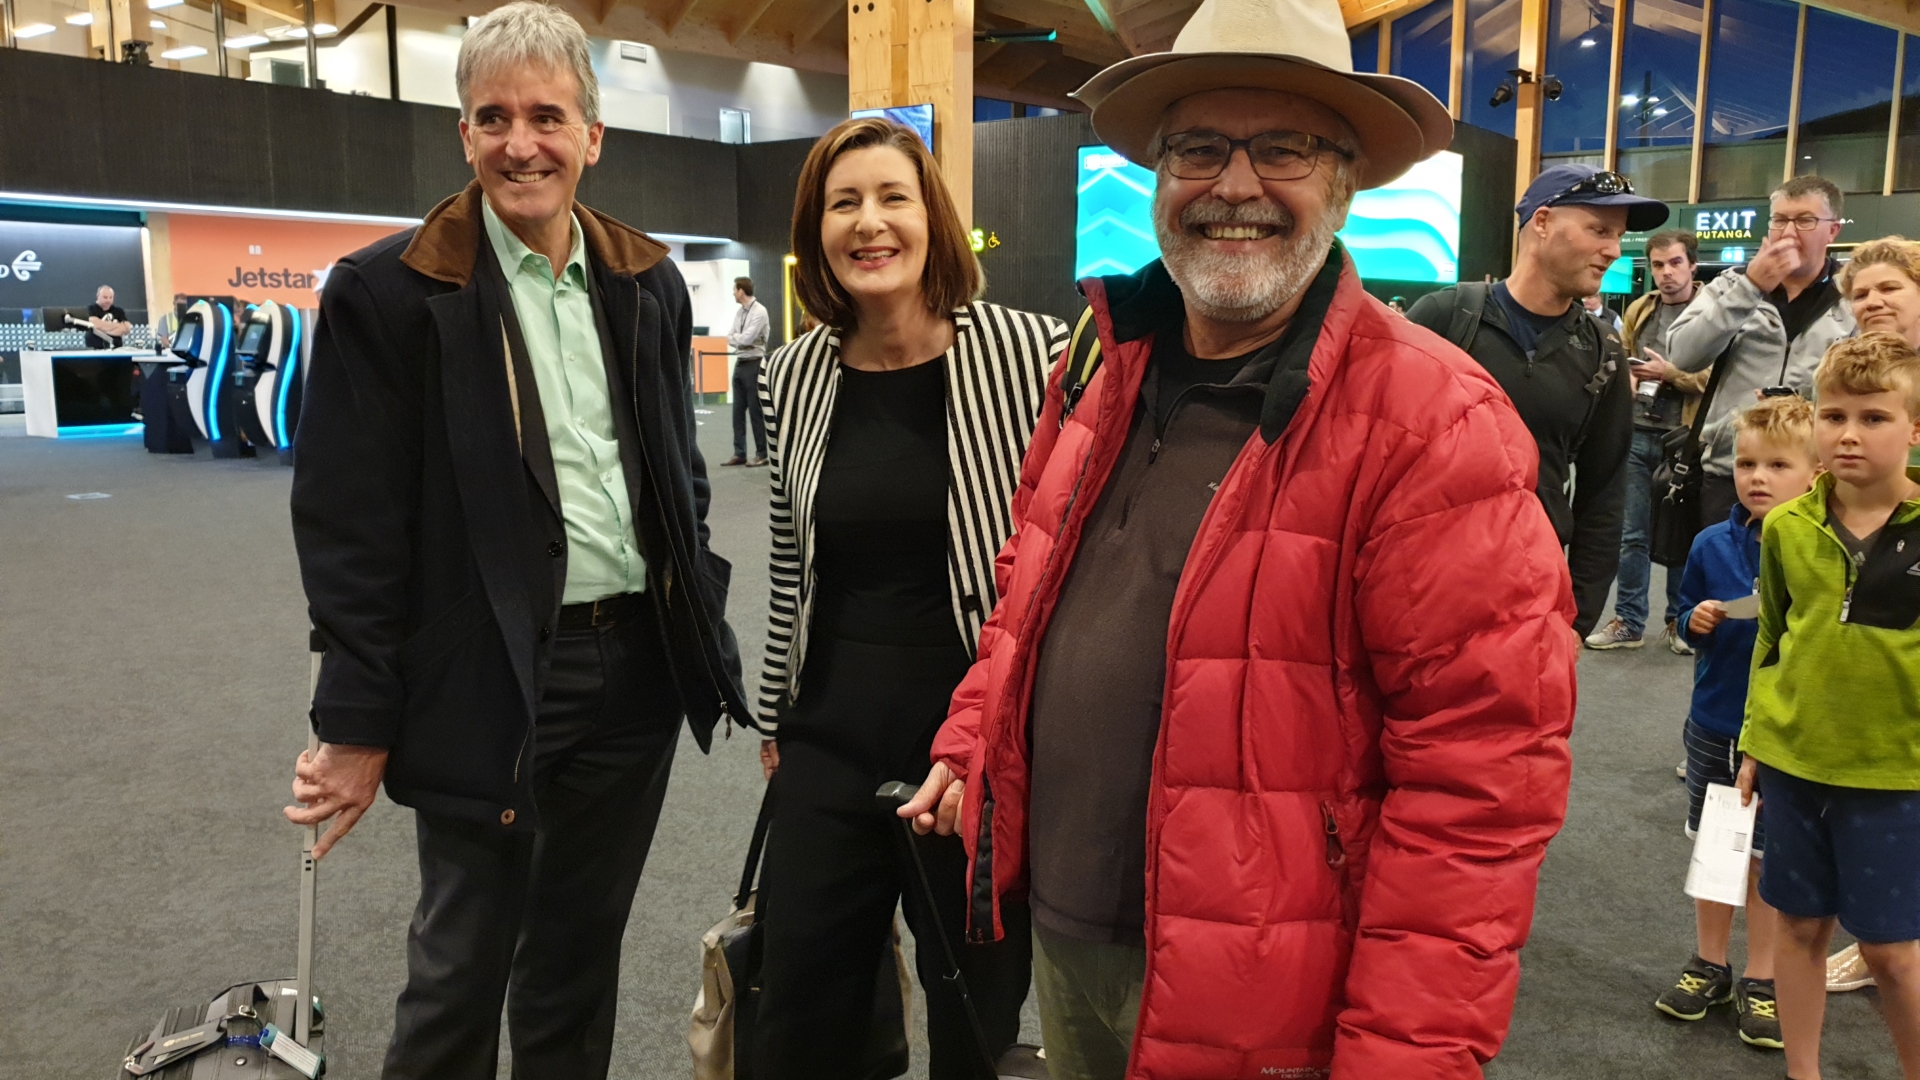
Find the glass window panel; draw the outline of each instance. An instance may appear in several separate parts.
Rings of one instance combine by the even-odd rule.
[[[1380,24],[1375,23],[1350,36],[1353,67],[1356,72],[1376,72],[1378,65],[1378,48]]]
[[[1512,79],[1506,72],[1518,66],[1521,0],[1467,0],[1468,27],[1463,76],[1463,90],[1466,100],[1463,114],[1470,124],[1511,136],[1515,134],[1515,106],[1511,100],[1496,107],[1490,103],[1497,86]]]
[[[1686,200],[1689,187],[1703,10],[1701,0],[1631,0],[1623,50],[1618,126],[1619,170],[1634,181],[1638,192],[1669,200]]]
[[[1797,36],[1798,6],[1778,0],[1716,0],[1712,54],[1709,73],[1701,197],[1705,201],[1763,197],[1781,181],[1785,162],[1784,136],[1790,108],[1792,65]]]
[[[1808,8],[1795,174],[1815,173],[1835,182],[1844,193],[1877,192],[1882,190],[1898,31],[1824,10]]]
[[[1451,67],[1452,0],[1434,0],[1424,6],[1395,19],[1392,28],[1392,74],[1407,78],[1419,83],[1444,103],[1448,101]]]
[[[1604,152],[1612,22],[1614,9],[1613,0],[1550,0],[1547,72],[1561,80],[1563,87],[1561,98],[1544,104],[1543,125],[1543,153]]]
[[[1920,190],[1920,52],[1912,35],[1908,35],[1905,44],[1902,96],[1895,175],[1895,189],[1901,191]]]

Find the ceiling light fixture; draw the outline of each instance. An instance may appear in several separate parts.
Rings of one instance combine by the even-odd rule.
[[[166,22],[159,19],[151,19],[149,24],[150,28],[155,30],[164,31],[168,29]]]
[[[158,10],[182,4],[186,0],[148,0],[147,5],[150,10]]]
[[[316,23],[314,26],[314,33],[318,36],[328,36],[337,33],[337,28],[331,24],[325,23]]]
[[[1011,28],[976,31],[974,37],[975,43],[1028,43],[1051,42],[1057,40],[1058,30],[1051,28]]]
[[[163,59],[176,61],[193,59],[207,55],[207,49],[197,46],[185,46],[165,51],[160,54]]]
[[[95,16],[90,12],[84,12],[72,15],[66,17],[65,22],[70,25],[83,27],[92,25]]]
[[[55,32],[57,27],[44,23],[34,23],[18,27],[14,30],[16,39],[31,39]]]
[[[246,49],[269,43],[269,39],[262,35],[252,34],[233,37],[226,39],[224,45],[227,49],[236,50]]]

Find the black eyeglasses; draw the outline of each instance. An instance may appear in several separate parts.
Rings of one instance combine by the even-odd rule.
[[[1264,180],[1279,181],[1300,179],[1313,172],[1322,154],[1330,153],[1349,161],[1354,160],[1354,153],[1323,137],[1295,131],[1266,132],[1244,140],[1232,139],[1216,132],[1188,131],[1165,136],[1164,157],[1171,176],[1187,180],[1205,180],[1217,178],[1224,171],[1236,150],[1245,149],[1255,174]]]
[[[1632,182],[1620,174],[1610,171],[1602,171],[1580,181],[1542,203],[1543,206],[1550,206],[1575,195],[1590,194],[1610,195],[1625,194],[1633,194]]]

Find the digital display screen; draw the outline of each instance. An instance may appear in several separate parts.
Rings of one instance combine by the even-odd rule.
[[[1390,185],[1356,193],[1340,236],[1353,258],[1360,276],[1365,280],[1449,284],[1458,281],[1462,157],[1447,150],[1419,164]],[[1130,274],[1160,255],[1151,217],[1155,174],[1103,146],[1083,146],[1078,154],[1075,277]]]
[[[934,126],[933,104],[927,103],[905,106],[851,111],[851,118],[882,117],[914,130],[929,149],[933,148]]]
[[[254,322],[248,324],[240,345],[237,351],[241,356],[257,357],[264,346],[268,332],[270,328],[267,323]]]
[[[197,359],[202,336],[205,331],[204,326],[196,319],[182,321],[173,338],[172,351],[178,356],[188,359]]]

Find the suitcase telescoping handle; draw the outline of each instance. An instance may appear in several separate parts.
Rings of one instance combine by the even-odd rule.
[[[941,919],[911,820],[898,818],[897,811],[915,795],[917,788],[901,781],[892,781],[880,786],[875,796],[879,810],[898,821],[920,891],[921,901],[927,911],[937,937],[944,962],[943,980],[950,984],[960,999],[975,1039],[983,1077],[994,1078],[999,1076],[995,1058]]]
[[[294,1040],[303,1047],[311,1044],[313,1015],[312,994],[312,966],[314,943],[317,867],[313,852],[320,831],[317,823],[303,829],[299,891],[299,913],[296,975],[296,999]],[[310,658],[308,748],[310,755],[319,752],[318,730],[311,721],[312,700],[317,688],[323,653],[317,632],[310,634]]]

